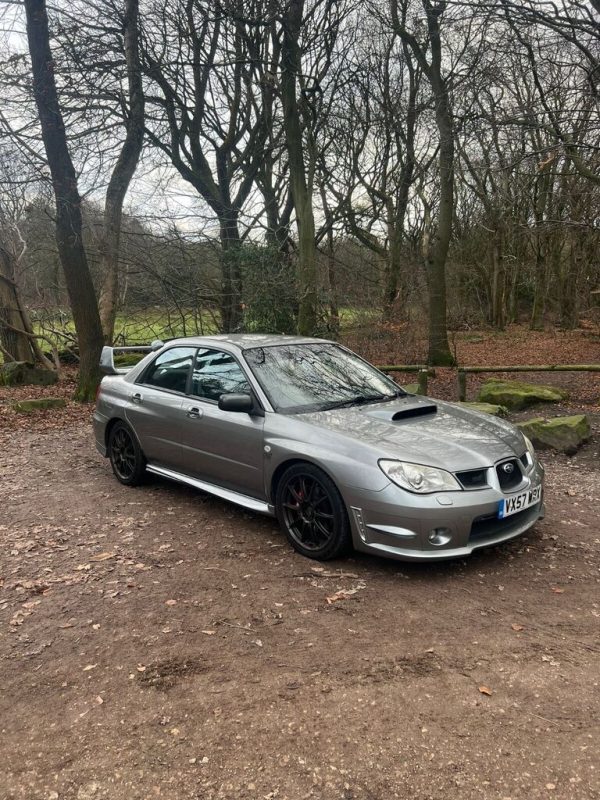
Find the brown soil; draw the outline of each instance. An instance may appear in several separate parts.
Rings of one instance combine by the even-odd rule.
[[[322,565],[293,554],[274,522],[171,483],[154,480],[135,490],[120,486],[93,447],[88,410],[73,406],[62,412],[40,412],[23,425],[10,413],[0,414],[0,755],[0,800],[151,800],[285,800],[437,800],[569,798],[587,800],[600,797],[599,736],[600,684],[600,482],[597,416],[595,437],[575,458],[547,457],[547,517],[523,538],[460,561],[436,565],[413,565],[360,556]],[[341,600],[326,601],[342,589],[354,591]]]

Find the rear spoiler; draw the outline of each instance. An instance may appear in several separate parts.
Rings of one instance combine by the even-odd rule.
[[[100,362],[100,372],[104,375],[115,375],[127,373],[132,367],[125,367],[119,368],[115,367],[114,358],[115,351],[120,352],[145,353],[156,351],[163,347],[164,343],[160,340],[155,340],[148,346],[119,346],[115,347],[109,346],[104,346],[101,353]]]

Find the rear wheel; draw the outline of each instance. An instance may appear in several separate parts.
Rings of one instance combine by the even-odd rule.
[[[118,422],[110,429],[108,444],[108,453],[113,471],[117,479],[124,485],[133,486],[140,484],[144,480],[146,461],[135,436],[129,427],[124,422]]]
[[[320,560],[329,560],[340,556],[348,549],[351,541],[350,527],[344,503],[334,483],[322,470],[310,464],[295,464],[286,470],[278,484],[276,494],[276,509],[279,522],[292,546],[301,554],[307,557]]]

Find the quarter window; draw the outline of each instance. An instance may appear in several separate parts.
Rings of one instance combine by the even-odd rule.
[[[235,393],[250,393],[250,387],[243,372],[237,362],[231,354],[221,351],[209,349],[200,349],[196,355],[192,375],[192,394],[203,399],[217,402],[222,394]]]
[[[144,377],[143,383],[163,389],[182,393],[186,392],[188,376],[196,348],[182,347],[174,347],[159,355],[149,368]]]

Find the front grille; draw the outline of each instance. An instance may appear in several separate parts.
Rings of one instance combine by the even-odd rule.
[[[469,538],[471,540],[479,540],[493,537],[500,534],[505,533],[509,534],[512,529],[517,530],[523,525],[532,524],[539,516],[542,500],[535,505],[507,517],[501,519],[495,514],[487,515],[478,517],[473,521]]]
[[[488,486],[487,475],[487,469],[479,469],[477,470],[470,470],[456,473],[456,476],[464,489],[479,489]]]
[[[522,466],[519,459],[510,459],[497,465],[496,470],[500,486],[503,492],[509,492],[521,484],[523,480]]]

